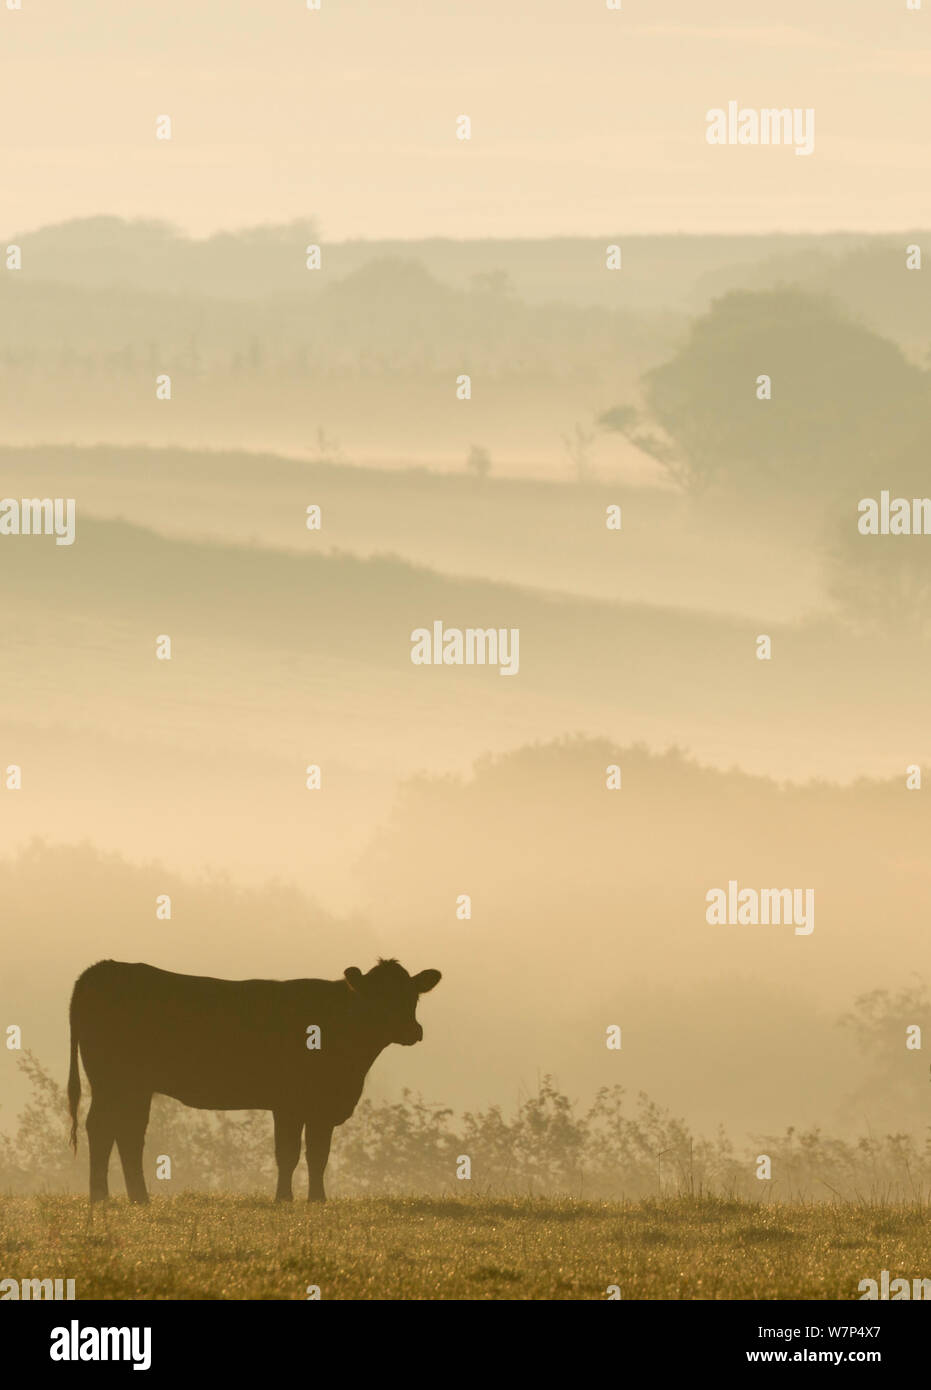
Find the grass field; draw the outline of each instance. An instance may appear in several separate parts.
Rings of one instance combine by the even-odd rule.
[[[0,1198],[0,1278],[75,1278],[77,1299],[307,1299],[310,1284],[326,1299],[606,1299],[609,1285],[618,1285],[623,1299],[857,1299],[859,1281],[889,1269],[892,1278],[931,1277],[931,1209],[927,1206],[756,1204],[712,1198],[674,1198],[634,1203],[590,1203],[540,1198],[383,1198],[334,1200],[323,1207],[277,1206],[266,1199],[185,1194],[133,1209],[121,1197],[89,1214],[86,1199],[66,1196]]]

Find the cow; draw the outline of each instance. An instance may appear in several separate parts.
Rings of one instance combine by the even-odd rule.
[[[149,1199],[143,1173],[143,1147],[153,1093],[166,1094],[191,1107],[220,1110],[265,1109],[273,1111],[278,1201],[292,1200],[292,1179],[305,1129],[309,1201],[326,1201],[323,1179],[334,1129],[352,1116],[373,1061],[391,1042],[409,1046],[422,1040],[423,1030],[415,1015],[418,997],[434,988],[442,975],[431,968],[412,977],[395,959],[382,959],[365,974],[355,966],[345,969],[342,979],[230,980],[173,973],[145,964],[103,960],[84,971],[75,983],[70,1006],[71,1043],[68,1087],[72,1147],[76,1155],[80,1094],[79,1053],[93,1092],[86,1122],[90,1154],[90,1203],[108,1198],[108,1164],[114,1140],[118,1146],[129,1200],[142,1204]]]

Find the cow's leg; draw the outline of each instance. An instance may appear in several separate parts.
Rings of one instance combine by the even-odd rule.
[[[323,1178],[329,1155],[333,1129],[333,1124],[319,1120],[307,1122],[306,1158],[308,1171],[308,1201],[319,1201],[323,1203],[326,1199]]]
[[[86,1122],[90,1160],[90,1190],[89,1195],[91,1203],[109,1198],[108,1173],[110,1156],[116,1135],[115,1107],[111,1099],[100,1090],[94,1091]]]
[[[122,1165],[127,1194],[130,1201],[136,1203],[148,1203],[148,1198],[143,1169],[143,1151],[152,1093],[145,1095],[122,1098],[117,1114],[116,1138]]]
[[[278,1173],[276,1201],[292,1201],[292,1176],[300,1157],[301,1139],[303,1127],[303,1119],[287,1111],[274,1110],[275,1151]]]

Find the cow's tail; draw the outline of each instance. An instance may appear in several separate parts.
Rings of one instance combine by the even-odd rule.
[[[78,1038],[76,1028],[75,1011],[72,1003],[71,1016],[70,1041],[70,1066],[67,1091],[71,1121],[70,1142],[73,1152],[77,1155],[77,1140],[78,1110],[81,1093],[81,1089],[78,1059]]]

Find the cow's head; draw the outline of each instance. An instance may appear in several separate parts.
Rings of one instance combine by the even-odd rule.
[[[343,972],[349,988],[363,1005],[367,1016],[377,1033],[389,1042],[412,1046],[423,1039],[423,1030],[416,1018],[416,1008],[419,995],[431,991],[442,977],[438,970],[427,969],[412,977],[397,961],[380,959],[377,965],[365,974],[352,965]]]

